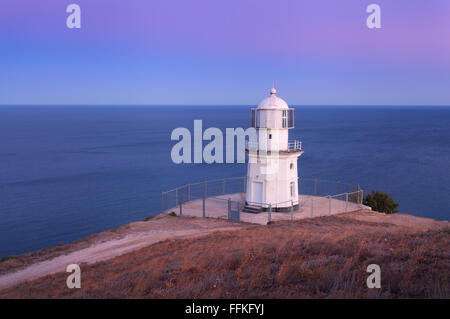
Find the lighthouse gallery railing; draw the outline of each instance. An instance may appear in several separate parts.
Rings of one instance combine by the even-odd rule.
[[[283,151],[292,152],[301,151],[302,149],[302,142],[299,140],[289,140],[287,146],[287,148],[285,149],[280,148],[279,151]],[[252,151],[257,151],[261,150],[266,151],[267,149],[267,145],[261,145],[257,142],[253,142],[248,140],[246,140],[246,149]]]

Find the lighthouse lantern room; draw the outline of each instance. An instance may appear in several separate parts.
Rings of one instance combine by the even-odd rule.
[[[246,189],[246,203],[245,210],[249,212],[258,212],[267,210],[270,206],[273,211],[288,211],[291,206],[298,207],[298,176],[297,161],[299,156],[303,153],[300,141],[295,140],[289,141],[288,130],[294,127],[294,109],[289,107],[284,100],[276,96],[276,89],[272,88],[269,96],[261,101],[257,108],[251,109],[251,126],[257,130],[257,142],[247,142],[246,150],[248,154],[248,165]]]

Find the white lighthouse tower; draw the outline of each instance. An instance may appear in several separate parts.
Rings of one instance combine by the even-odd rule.
[[[292,204],[298,208],[298,178],[297,161],[299,156],[303,153],[300,141],[289,141],[288,136],[288,130],[294,127],[294,109],[289,107],[284,100],[276,96],[276,89],[272,87],[269,97],[263,99],[256,109],[251,109],[251,126],[257,130],[257,142],[248,142],[246,148],[249,157],[246,190],[246,211],[255,213],[267,210],[270,204],[273,211],[288,211]]]

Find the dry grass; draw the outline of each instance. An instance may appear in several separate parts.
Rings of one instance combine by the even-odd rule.
[[[107,259],[117,256],[130,249],[135,249],[136,241],[144,247],[167,238],[178,238],[196,236],[202,233],[214,232],[221,229],[237,229],[252,226],[241,223],[233,223],[226,220],[203,218],[179,217],[174,217],[170,215],[158,215],[145,222],[135,222],[121,226],[121,227],[88,236],[70,244],[60,244],[54,247],[51,247],[17,256],[10,256],[0,260],[0,276],[5,275],[22,270],[33,265],[60,257],[67,256],[75,263],[79,260],[90,262],[89,253],[89,249],[97,247],[104,246],[104,250],[101,253],[105,256],[101,257]],[[112,249],[107,245],[120,240],[122,241],[118,249]],[[83,258],[79,255],[74,257],[78,253],[85,254]],[[58,269],[64,269],[66,266],[62,266]],[[94,254],[91,258],[96,259]]]
[[[62,273],[44,277],[0,292],[0,298],[16,297],[37,298],[450,298],[450,234],[448,230],[413,231],[404,227],[360,221],[332,216],[301,221],[293,223],[286,222],[230,232],[221,232],[193,239],[165,241],[104,262],[82,267],[82,288],[70,290],[66,286],[67,274]],[[378,264],[381,268],[381,289],[367,289],[366,284],[368,264]]]

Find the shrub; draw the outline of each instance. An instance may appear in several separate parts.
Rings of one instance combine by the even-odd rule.
[[[363,201],[363,204],[370,207],[375,211],[382,212],[388,214],[393,214],[398,212],[398,208],[399,204],[397,203],[386,193],[381,192],[377,190],[376,191],[372,190],[372,192],[366,195]]]
[[[9,256],[1,257],[0,259],[0,263],[6,261],[10,259],[14,259],[18,257],[15,255],[11,255]]]
[[[178,215],[176,213],[172,211],[172,212],[167,215],[172,216],[176,217]]]

